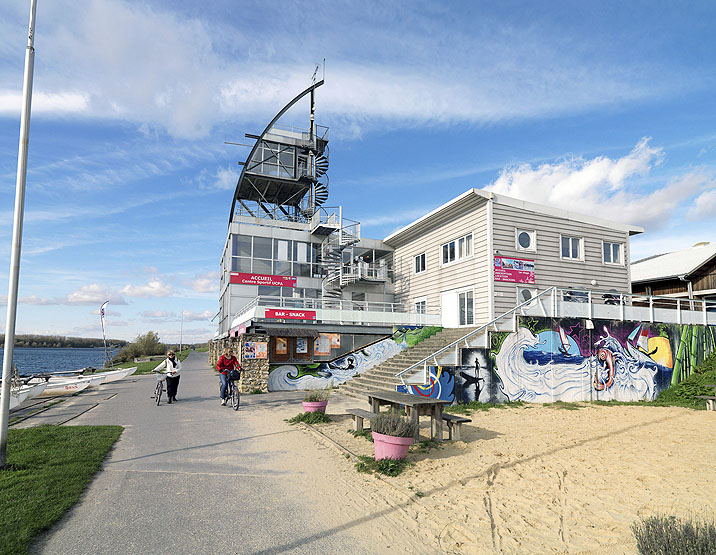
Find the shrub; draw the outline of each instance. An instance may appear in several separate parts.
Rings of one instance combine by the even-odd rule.
[[[414,437],[417,432],[417,424],[406,419],[392,412],[379,413],[375,418],[371,419],[371,430],[377,433],[397,437]]]
[[[307,392],[304,398],[304,402],[320,402],[327,401],[333,386],[333,380],[323,389],[311,390]]]
[[[315,424],[322,423],[331,422],[331,418],[322,411],[318,411],[301,413],[292,418],[287,420],[291,425],[295,424],[300,422],[308,424]]]
[[[159,336],[156,332],[150,331],[143,335],[138,335],[134,342],[124,347],[115,357],[114,362],[126,362],[131,361],[136,357],[163,354],[167,352],[167,345],[159,341]]]
[[[711,522],[706,522],[695,519],[686,519],[673,516],[658,516],[646,518],[632,525],[632,530],[635,536],[639,553],[643,555],[673,555],[677,554],[690,555],[704,555],[716,553],[716,526]]]

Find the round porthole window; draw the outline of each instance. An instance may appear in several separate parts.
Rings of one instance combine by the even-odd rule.
[[[518,242],[521,248],[525,249],[529,249],[531,246],[531,242],[532,242],[530,233],[526,232],[527,231],[523,231],[518,233]]]
[[[531,300],[533,296],[531,291],[527,289],[521,289],[519,293],[519,301],[521,302],[525,302]]]

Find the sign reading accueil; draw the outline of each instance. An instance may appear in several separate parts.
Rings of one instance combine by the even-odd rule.
[[[281,319],[311,320],[316,320],[316,312],[311,310],[281,309],[270,309],[266,308],[264,318]]]
[[[535,284],[535,265],[534,260],[500,257],[502,256],[494,256],[494,277],[495,281],[531,284]]]
[[[285,287],[296,287],[296,276],[284,276],[257,274],[245,273],[231,273],[230,278],[230,283],[235,284],[258,285]]]

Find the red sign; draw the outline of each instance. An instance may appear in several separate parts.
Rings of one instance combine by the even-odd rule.
[[[280,319],[312,320],[316,320],[316,312],[312,310],[282,309],[265,309],[265,318]]]
[[[235,284],[260,285],[283,287],[296,287],[296,276],[284,276],[242,273],[231,273],[230,278],[230,283]]]
[[[535,265],[534,260],[500,257],[502,256],[494,256],[494,277],[495,281],[531,284],[535,284]]]

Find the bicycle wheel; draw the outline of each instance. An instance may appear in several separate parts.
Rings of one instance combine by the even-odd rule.
[[[161,381],[157,381],[157,383],[155,391],[155,395],[156,405],[158,406],[160,403],[162,391],[163,390],[162,383]]]
[[[238,410],[239,407],[240,397],[239,393],[238,386],[234,384],[232,384],[231,395],[231,403],[234,410]]]

